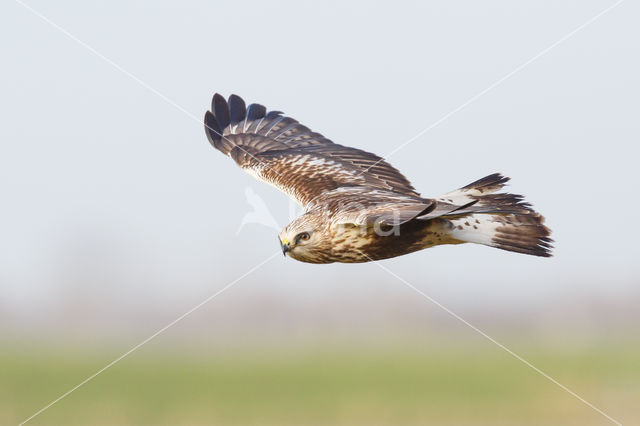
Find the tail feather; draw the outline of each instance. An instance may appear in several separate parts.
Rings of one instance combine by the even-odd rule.
[[[524,197],[516,194],[502,193],[496,193],[510,179],[499,174],[493,174],[464,187],[443,196],[439,200],[448,202],[465,203],[476,201],[473,205],[442,217],[449,235],[460,242],[468,242],[486,245],[509,251],[544,257],[550,257],[552,248],[551,230],[544,225],[544,217],[532,209],[531,205],[524,201]]]

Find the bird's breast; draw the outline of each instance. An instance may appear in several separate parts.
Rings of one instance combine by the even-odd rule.
[[[400,227],[397,232],[376,232],[375,228],[371,226],[342,225],[331,229],[331,256],[333,261],[349,263],[364,262],[389,258],[406,254],[442,243],[439,235],[431,230],[429,223],[417,222]]]
[[[331,247],[332,257],[338,262],[365,262],[371,260],[368,257],[369,248],[374,242],[377,237],[372,227],[357,226],[350,224],[345,225],[342,224],[334,226],[330,231],[331,237]]]

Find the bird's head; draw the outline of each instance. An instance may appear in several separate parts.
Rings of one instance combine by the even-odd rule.
[[[279,239],[283,254],[300,261],[311,263],[327,263],[330,255],[331,245],[327,229],[319,218],[310,213],[306,213],[294,220],[281,231],[279,235]]]

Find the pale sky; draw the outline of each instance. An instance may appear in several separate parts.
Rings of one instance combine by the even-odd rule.
[[[543,2],[408,2],[403,5],[371,2],[165,2],[115,1],[99,4],[77,1],[50,2],[31,0],[25,2],[52,22],[47,22],[14,0],[0,4],[2,67],[0,110],[3,120],[0,150],[0,310],[18,315],[50,308],[74,294],[112,304],[155,305],[192,304],[238,277],[279,250],[276,230],[250,223],[237,232],[243,216],[252,210],[245,195],[248,190],[263,199],[280,226],[287,224],[290,205],[286,195],[249,177],[208,144],[201,121],[213,93],[234,94],[284,112],[338,143],[385,155],[426,129],[430,129],[388,158],[425,197],[436,196],[498,171],[512,178],[510,191],[523,194],[546,218],[557,244],[553,259],[539,259],[480,246],[439,247],[383,262],[384,266],[444,303],[460,307],[544,304],[549,300],[587,294],[614,300],[637,296],[640,283],[637,242],[640,237],[638,187],[640,70],[638,3],[625,1],[523,68],[518,68],[608,7],[615,1]],[[375,265],[306,265],[277,256],[245,279],[282,299],[340,298],[343,293],[407,292],[404,285]],[[515,70],[519,71],[488,91],[482,92]],[[62,27],[85,46],[63,34]]]

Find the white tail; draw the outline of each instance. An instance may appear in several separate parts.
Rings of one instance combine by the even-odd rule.
[[[464,204],[476,201],[472,206],[442,217],[447,234],[455,239],[460,241],[481,244],[515,252],[538,256],[550,257],[553,239],[549,238],[550,230],[543,223],[545,218],[532,209],[531,205],[525,202],[522,196],[508,193],[497,193],[509,179],[499,174],[493,174],[455,191],[446,194],[438,200],[456,204]]]

